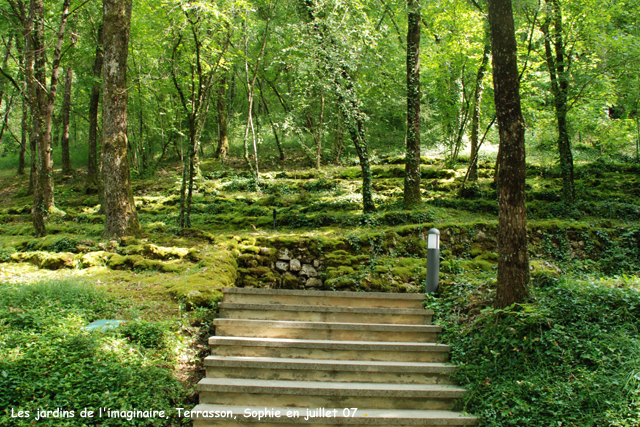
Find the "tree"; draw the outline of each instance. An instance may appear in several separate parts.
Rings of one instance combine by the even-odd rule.
[[[92,72],[93,79],[89,104],[88,159],[88,175],[86,185],[86,192],[93,193],[98,191],[99,183],[98,156],[98,125],[99,103],[101,87],[101,80],[103,65],[103,43],[102,36],[103,30],[101,24],[97,31],[95,55]]]
[[[64,0],[60,17],[60,22],[57,33],[57,38],[51,66],[51,75],[48,89],[46,89],[46,60],[44,4],[42,0],[32,0],[30,5],[27,36],[27,50],[30,59],[27,63],[27,77],[30,95],[34,137],[36,142],[38,157],[36,177],[33,195],[32,220],[37,237],[46,235],[45,220],[47,216],[54,208],[52,145],[52,121],[53,111],[58,82],[58,75],[66,26],[69,15],[70,0]]]
[[[118,238],[139,233],[140,227],[131,189],[127,133],[127,68],[128,46],[132,4],[131,0],[103,0],[104,65],[103,70],[103,135],[102,156],[103,162],[102,175],[104,186],[103,208],[105,215],[104,238]]]
[[[525,202],[525,180],[526,176],[524,122],[521,110],[519,90],[519,79],[517,59],[517,48],[511,0],[489,0],[488,5],[493,61],[494,95],[500,138],[498,196],[499,212],[498,250],[499,254],[497,291],[495,303],[496,307],[506,307],[514,303],[524,302],[528,294],[529,270]]]
[[[421,95],[420,86],[420,33],[421,21],[419,0],[407,0],[408,19],[407,42],[407,128],[405,166],[404,197],[404,208],[409,209],[421,203],[420,185],[420,102]]]
[[[367,116],[361,107],[361,100],[358,95],[355,75],[354,62],[360,50],[358,44],[365,35],[368,29],[361,21],[367,21],[366,17],[359,4],[337,1],[325,4],[310,0],[300,0],[306,13],[311,54],[318,61],[317,65],[326,71],[325,79],[331,83],[332,92],[336,99],[338,108],[342,116],[355,148],[362,172],[362,196],[364,213],[373,213],[376,209],[373,201],[372,184],[372,175],[370,165],[368,145],[365,136],[365,123]],[[352,20],[354,25],[347,31],[338,31],[346,20]]]
[[[545,55],[551,82],[551,90],[553,95],[558,131],[558,148],[563,187],[563,196],[566,202],[573,202],[575,198],[575,187],[574,182],[573,159],[570,142],[567,120],[568,100],[570,61],[565,52],[563,33],[563,27],[562,10],[559,0],[546,0],[552,14],[543,22],[542,29],[544,36]],[[550,34],[549,27],[551,21],[554,27],[554,33]],[[551,42],[553,42],[555,53],[551,48]]]
[[[217,72],[229,45],[232,30],[227,25],[217,29],[215,16],[220,13],[215,7],[209,8],[199,5],[190,5],[185,2],[182,6],[183,15],[177,18],[178,23],[177,35],[173,45],[170,71],[172,80],[179,97],[187,122],[189,140],[186,159],[183,159],[183,170],[180,197],[180,212],[178,221],[181,228],[191,228],[191,207],[194,182],[194,178],[197,173],[197,155],[199,151],[201,133],[209,110],[210,98],[215,89]],[[211,37],[211,35],[223,29],[227,31],[224,37]],[[216,39],[223,41],[218,45]],[[181,62],[184,67],[177,67]]]
[[[62,114],[62,137],[61,141],[62,161],[62,171],[63,175],[69,175],[72,173],[72,169],[70,161],[69,144],[69,118],[71,106],[71,89],[73,78],[73,71],[70,65],[67,65],[65,73],[64,85],[65,86],[63,102],[61,114]]]

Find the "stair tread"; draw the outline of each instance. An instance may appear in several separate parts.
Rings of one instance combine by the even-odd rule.
[[[335,382],[311,381],[281,380],[272,380],[232,378],[203,378],[198,384],[199,390],[216,389],[237,389],[252,393],[268,393],[275,392],[291,394],[305,394],[338,396],[343,395],[359,395],[363,396],[378,395],[388,396],[391,392],[396,396],[425,396],[430,395],[436,397],[457,397],[468,391],[460,386],[435,384],[407,384],[383,383]]]
[[[432,372],[436,371],[453,372],[455,369],[455,365],[445,363],[427,362],[404,362],[370,361],[336,360],[324,359],[305,359],[283,358],[257,357],[235,356],[207,356],[204,361],[205,365],[212,366],[218,362],[222,362],[228,366],[247,367],[258,365],[288,369],[306,369],[310,368],[317,369],[325,369],[349,371],[359,370],[362,369],[375,372],[381,371],[386,372]]]
[[[222,302],[217,305],[221,309],[256,310],[279,311],[294,311],[317,312],[335,312],[346,313],[369,314],[403,314],[433,316],[433,310],[397,308],[365,308],[357,307],[335,306],[301,305],[275,304],[230,303],[226,303]]]
[[[243,345],[247,346],[316,348],[345,349],[368,350],[423,351],[425,350],[446,352],[450,351],[450,345],[431,343],[399,342],[371,341],[346,341],[324,340],[312,340],[280,338],[242,337],[213,336],[209,338],[209,345]]]
[[[425,299],[424,294],[418,293],[395,293],[371,292],[328,291],[300,290],[271,289],[257,288],[231,288],[227,287],[222,289],[224,294],[243,294],[274,295],[297,296],[322,297],[338,297],[370,299],[386,299],[409,300],[416,300],[421,301]]]
[[[361,323],[327,322],[296,321],[274,320],[238,319],[218,318],[214,320],[214,325],[249,326],[263,326],[273,328],[289,328],[312,329],[358,330],[394,331],[401,332],[405,331],[418,332],[422,331],[429,332],[441,332],[441,326],[435,325],[412,325],[396,324],[374,323]]]
[[[273,413],[279,411],[284,416],[280,418],[270,417],[262,418],[263,421],[287,421],[286,412],[292,410],[300,410],[300,419],[291,419],[292,423],[296,421],[315,424],[316,420],[325,424],[361,424],[365,419],[367,424],[395,424],[432,425],[436,424],[441,425],[474,425],[478,418],[472,416],[453,411],[441,410],[415,410],[393,409],[374,409],[358,408],[355,415],[351,417],[343,417],[343,408],[337,408],[337,417],[310,418],[307,422],[304,418],[306,414],[306,408],[276,407],[233,406],[227,405],[197,404],[191,412],[192,420],[210,418],[202,416],[203,413],[219,411],[231,411],[241,421],[259,421],[250,417],[244,418],[245,410],[254,411],[262,411],[269,410]],[[334,408],[324,408],[328,411],[333,411]]]

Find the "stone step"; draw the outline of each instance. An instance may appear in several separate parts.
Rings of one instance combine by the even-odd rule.
[[[409,325],[358,323],[312,322],[231,319],[226,319],[218,318],[213,321],[216,328],[216,335],[221,336],[251,337],[336,340],[349,340],[404,342],[437,342],[437,336],[441,331],[441,327],[434,325]]]
[[[348,408],[405,409],[434,410],[450,410],[454,404],[454,400],[463,396],[467,390],[451,385],[359,383],[347,383],[304,381],[292,381],[222,378],[204,378],[198,384],[200,403],[209,404],[234,405],[240,402],[248,406],[291,406],[313,408]]]
[[[224,301],[230,303],[288,305],[346,306],[364,308],[395,308],[422,309],[422,304],[425,298],[423,294],[364,292],[318,291],[296,290],[280,290],[253,288],[223,288]]]
[[[282,407],[248,406],[239,406],[204,404],[198,404],[189,415],[194,422],[193,427],[235,427],[242,425],[269,427],[285,427],[294,424],[309,424],[315,427],[336,425],[392,427],[427,426],[433,427],[472,426],[477,424],[476,418],[455,412],[440,410],[389,410],[358,408],[355,412],[355,416],[351,416],[353,411],[346,412],[344,406],[339,406],[335,408],[327,408],[323,411],[317,412],[318,408]],[[325,416],[308,417],[308,413]],[[220,416],[216,417],[216,411],[219,415],[224,413],[225,417]],[[278,411],[279,417],[275,416]]]
[[[371,323],[419,325],[431,323],[433,310],[415,309],[373,308],[360,308],[300,305],[258,304],[224,303],[218,303],[220,318],[237,319],[272,320],[304,321],[311,322]]]
[[[213,336],[209,338],[209,343],[212,347],[212,355],[225,356],[270,357],[334,360],[350,360],[412,362],[446,362],[451,346],[431,343],[360,341],[304,340],[298,339]]]
[[[208,378],[236,378],[274,380],[300,380],[334,382],[366,382],[416,384],[451,384],[450,375],[454,373],[455,366],[441,363],[393,362],[372,361],[326,360],[279,358],[258,357],[208,356],[204,362]]]

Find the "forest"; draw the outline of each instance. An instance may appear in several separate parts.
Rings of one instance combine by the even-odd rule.
[[[428,229],[441,232],[440,291],[425,298],[458,366],[453,378],[468,390],[456,409],[475,415],[482,426],[637,426],[640,422],[640,75],[640,0],[543,0],[212,0],[0,0],[0,425],[31,426],[32,420],[13,417],[14,411],[65,408],[145,408],[169,411],[168,419],[111,420],[109,425],[192,425],[174,409],[193,405],[224,287],[408,293],[424,293]],[[277,252],[293,252],[315,268],[294,272],[278,267]],[[97,319],[124,319],[125,325],[97,334],[81,329]],[[42,425],[85,425],[81,419],[43,420]]]

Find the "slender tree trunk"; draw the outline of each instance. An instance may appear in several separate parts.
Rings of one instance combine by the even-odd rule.
[[[98,125],[99,103],[101,88],[101,80],[103,65],[103,49],[102,45],[103,41],[103,30],[101,25],[98,30],[96,50],[93,68],[93,81],[89,106],[89,123],[88,146],[88,176],[86,186],[87,193],[93,193],[98,192],[99,184],[98,151]]]
[[[126,235],[134,235],[141,232],[132,192],[128,155],[127,124],[127,68],[128,46],[132,4],[130,0],[103,0],[103,9],[104,64],[103,71],[103,132],[104,140],[102,146],[104,197],[103,203],[105,216],[105,238],[119,238]]]
[[[71,104],[71,90],[73,75],[72,67],[67,66],[64,82],[65,86],[64,96],[62,108],[62,137],[61,141],[62,161],[62,171],[63,175],[69,175],[73,172],[70,161],[69,144],[69,119]]]
[[[525,179],[526,175],[524,125],[520,104],[517,50],[511,0],[489,0],[488,4],[493,63],[494,94],[500,139],[498,198],[499,213],[498,250],[499,255],[497,289],[495,305],[500,308],[524,302],[528,295],[529,270],[525,202]]]
[[[408,20],[407,43],[407,127],[404,188],[404,208],[409,209],[419,206],[421,202],[420,185],[421,176],[420,169],[420,100],[421,96],[420,83],[420,37],[421,17],[419,0],[407,0]]]
[[[368,148],[364,136],[364,130],[362,121],[359,117],[354,123],[350,124],[349,129],[350,134],[358,155],[362,172],[363,183],[362,187],[363,203],[363,213],[372,213],[376,210],[372,194],[372,177],[368,155]]]
[[[483,80],[487,68],[489,55],[491,47],[488,40],[485,44],[482,61],[477,73],[474,94],[472,111],[471,136],[471,145],[469,179],[471,181],[477,181],[478,178],[477,173],[478,142],[480,118],[480,106],[482,98],[483,88]]]
[[[277,147],[279,152],[280,160],[283,161],[285,160],[285,156],[279,137],[276,127],[271,117],[269,109],[264,96],[262,82],[263,81],[259,80],[258,81],[260,92],[260,96],[273,132]]]
[[[542,31],[545,36],[545,48],[546,60],[549,72],[558,128],[558,148],[563,186],[563,196],[566,202],[572,203],[575,199],[575,193],[573,161],[567,123],[568,101],[568,67],[565,61],[565,53],[563,35],[562,13],[559,0],[546,1],[552,6],[553,13],[554,35],[550,35],[549,26],[550,19],[546,20],[542,27]],[[555,59],[551,47],[552,38],[554,43]]]
[[[25,94],[23,94],[22,99],[22,107],[21,130],[21,140],[19,158],[19,162],[17,174],[20,175],[24,175],[25,171],[25,157],[27,148],[28,128],[28,104],[27,99]]]
[[[32,210],[32,219],[37,237],[46,235],[45,221],[47,214],[53,210],[54,206],[52,146],[52,120],[56,91],[57,93],[58,76],[62,46],[68,15],[70,0],[65,0],[62,9],[56,44],[52,60],[52,67],[49,89],[45,91],[46,57],[46,48],[44,44],[44,4],[42,0],[32,0],[30,13],[33,18],[34,27],[32,32],[30,48],[34,51],[34,71],[30,74],[35,93],[32,97],[34,122],[34,128],[36,134],[38,157],[36,180],[34,188],[34,202]]]
[[[227,112],[226,94],[227,88],[227,74],[223,73],[218,85],[217,104],[218,140],[218,145],[216,151],[215,157],[219,159],[223,162],[225,161],[229,151],[228,135]]]

